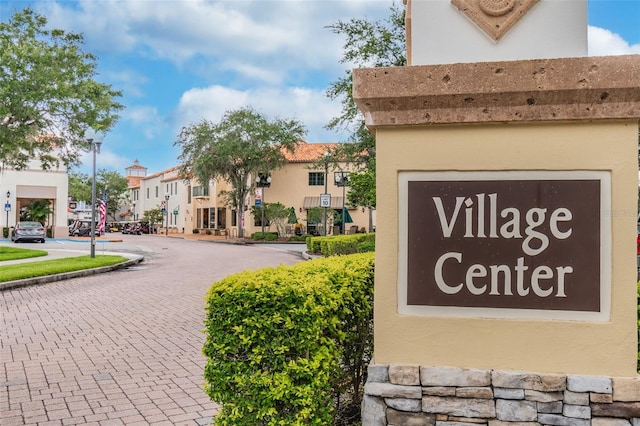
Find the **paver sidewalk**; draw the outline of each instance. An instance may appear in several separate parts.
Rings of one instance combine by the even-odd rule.
[[[204,297],[211,283],[241,270],[301,261],[300,257],[286,252],[255,246],[244,246],[141,236],[124,239],[146,246],[145,262],[130,269],[43,285],[0,291],[0,425],[57,425],[78,424],[101,425],[209,425],[218,408],[203,391],[203,371],[205,359],[201,352],[203,344]]]

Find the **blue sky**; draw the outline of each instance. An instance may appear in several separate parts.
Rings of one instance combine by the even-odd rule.
[[[206,118],[217,122],[225,111],[250,106],[270,117],[294,118],[304,123],[308,130],[306,140],[310,142],[332,142],[345,140],[346,136],[323,129],[327,122],[340,113],[340,104],[326,98],[325,92],[331,82],[343,75],[346,65],[340,63],[343,39],[325,27],[339,19],[364,18],[376,20],[387,16],[393,0],[237,0],[215,1],[193,0],[0,0],[0,20],[7,21],[13,12],[29,6],[48,18],[50,26],[84,34],[86,49],[99,57],[99,80],[124,93],[121,102],[126,106],[117,125],[106,137],[97,160],[98,167],[122,172],[137,159],[153,173],[175,166],[179,152],[174,142],[181,127]],[[640,54],[640,0],[589,0],[589,55]],[[89,156],[78,171],[90,172],[91,162]]]

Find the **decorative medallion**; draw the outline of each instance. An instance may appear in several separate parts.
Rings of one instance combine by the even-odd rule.
[[[451,0],[452,4],[454,5],[466,16],[495,41],[497,41],[522,18],[531,7],[536,4],[539,0]]]

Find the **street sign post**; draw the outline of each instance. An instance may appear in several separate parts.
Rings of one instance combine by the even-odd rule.
[[[329,208],[331,204],[331,195],[329,194],[321,194],[320,197],[320,207],[325,208]]]

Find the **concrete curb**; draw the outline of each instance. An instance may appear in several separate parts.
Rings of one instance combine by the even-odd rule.
[[[121,263],[97,268],[69,272],[39,277],[28,278],[24,279],[0,283],[0,291],[21,287],[44,284],[74,278],[88,276],[111,271],[131,266],[144,261],[144,257],[140,255],[123,254],[121,253],[117,255],[130,257],[129,259]]]

